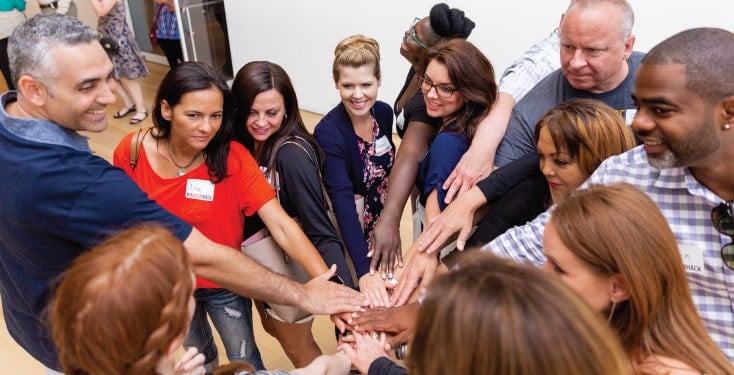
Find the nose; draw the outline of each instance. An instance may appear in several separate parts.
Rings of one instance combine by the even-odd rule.
[[[542,159],[541,158],[540,164],[540,168],[543,175],[547,177],[552,176],[555,174],[553,169],[550,163]]]
[[[650,132],[655,126],[654,121],[646,113],[641,107],[637,111],[630,125],[633,131],[640,133]]]
[[[117,100],[116,95],[115,97],[116,85],[115,80],[109,79],[103,83],[101,88],[102,92],[100,94],[97,101],[101,104],[107,105],[115,103]]]
[[[425,95],[431,98],[438,98],[437,90],[436,86],[431,86]]]
[[[361,88],[357,85],[354,90],[353,93],[353,97],[357,98],[361,98],[363,96],[363,92]]]
[[[570,67],[574,69],[579,69],[587,65],[587,61],[585,56],[583,50],[579,49],[576,49],[573,53],[569,62]]]

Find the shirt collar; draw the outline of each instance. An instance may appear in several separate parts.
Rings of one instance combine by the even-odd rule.
[[[91,152],[89,146],[87,137],[81,135],[74,131],[64,128],[49,120],[38,118],[23,118],[13,117],[8,114],[5,109],[6,105],[17,100],[17,91],[9,91],[0,96],[0,126],[3,126],[10,133],[18,137],[29,141],[69,147],[79,151]]]

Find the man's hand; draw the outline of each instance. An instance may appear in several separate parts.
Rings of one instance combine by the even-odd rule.
[[[427,252],[429,254],[439,250],[452,238],[455,233],[459,232],[456,244],[457,249],[463,250],[466,243],[472,232],[474,215],[477,209],[486,203],[486,199],[481,191],[478,187],[474,187],[465,193],[444,209],[441,214],[431,220],[424,231],[416,241],[418,244],[418,250]]]
[[[371,256],[370,273],[372,275],[379,271],[380,273],[388,278],[392,278],[396,264],[402,268],[403,264],[400,235],[399,230],[399,223],[394,223],[380,215],[370,235],[369,251],[368,256]]]
[[[414,332],[420,306],[418,302],[415,302],[400,306],[388,308],[382,307],[370,309],[366,311],[352,314],[355,330],[362,333],[375,331],[384,332],[391,334],[387,339],[387,345],[384,350],[390,350],[400,344],[408,342]]]
[[[330,278],[335,275],[337,266],[333,265],[326,273],[314,278],[304,285],[305,293],[305,304],[299,307],[314,314],[329,315],[344,312],[354,312],[359,311],[361,307],[368,306],[370,301],[365,296],[354,290],[346,286],[329,281]]]
[[[459,195],[473,187],[478,181],[488,176],[493,169],[492,163],[488,163],[488,159],[484,153],[476,147],[472,150],[471,146],[464,154],[457,165],[444,183],[442,187],[448,191],[444,200],[445,204],[450,204],[458,193]]]
[[[390,300],[392,306],[399,306],[405,304],[416,289],[420,287],[425,287],[432,279],[438,267],[438,259],[434,254],[430,254],[423,252],[414,251],[413,247],[409,253],[409,260],[404,268],[404,272],[400,279],[396,288]]]
[[[351,345],[343,344],[340,347],[351,361],[353,366],[362,373],[367,375],[371,363],[380,357],[387,357],[388,353],[384,349],[386,342],[385,334],[381,333],[379,338],[375,338],[368,334],[363,334],[355,332],[354,335],[355,344],[353,349]]]

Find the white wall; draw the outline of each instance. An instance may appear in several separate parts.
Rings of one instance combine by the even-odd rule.
[[[379,98],[392,104],[403,83],[409,64],[399,53],[401,39],[413,18],[427,16],[430,9],[439,0],[376,0],[366,1],[324,0],[312,1],[292,0],[245,1],[239,0],[225,0],[235,72],[249,60],[269,60],[279,64],[288,72],[296,88],[302,109],[324,114],[339,102],[331,74],[333,50],[339,40],[347,36],[359,33],[375,38],[381,45],[383,75]],[[477,25],[469,39],[485,53],[493,64],[498,77],[512,61],[536,41],[556,28],[561,15],[567,6],[569,0],[512,0],[506,1],[446,0],[450,6],[462,9]],[[734,0],[667,1],[661,0],[629,0],[635,10],[636,20],[633,32],[637,37],[636,50],[645,51],[670,35],[691,27],[708,26],[732,29],[734,25]]]

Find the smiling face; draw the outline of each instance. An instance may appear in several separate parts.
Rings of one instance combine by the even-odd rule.
[[[537,149],[540,156],[540,168],[547,180],[549,185],[552,199],[554,204],[560,204],[577,188],[589,177],[581,168],[576,159],[569,156],[562,150],[558,150],[555,145],[550,133],[546,128],[540,128],[537,145]]]
[[[377,99],[380,82],[375,74],[375,68],[374,64],[366,64],[359,67],[343,66],[339,66],[339,76],[336,85],[343,103],[350,117],[354,119],[370,115],[370,111]]]
[[[114,94],[115,84],[111,76],[113,66],[109,58],[102,48],[100,44],[95,41],[77,45],[54,48],[49,52],[53,58],[56,73],[54,79],[46,79],[54,82],[47,85],[41,84],[42,107],[46,118],[67,129],[79,131],[102,132],[107,126],[106,106],[117,101]]]
[[[435,60],[431,60],[427,66],[423,84],[421,88],[426,106],[428,116],[442,118],[446,125],[465,104],[465,96],[455,88],[451,81],[447,67],[443,64]],[[446,97],[449,92],[452,92],[450,96]]]
[[[223,95],[218,89],[213,87],[208,89],[192,91],[183,95],[176,107],[171,107],[165,100],[161,102],[161,113],[163,118],[171,122],[170,141],[174,148],[182,153],[203,151],[222,126],[223,115]]]
[[[577,5],[568,10],[561,20],[560,27],[560,55],[562,71],[572,87],[594,93],[603,93],[613,90],[626,78],[629,69],[625,59],[632,53],[635,37],[631,36],[622,37],[622,12],[619,7],[611,4],[597,4],[590,6]]]
[[[610,296],[609,292],[614,277],[601,275],[594,272],[591,267],[582,261],[561,241],[552,220],[546,225],[543,237],[543,248],[547,259],[542,269],[558,276],[570,287],[576,291],[595,311],[602,312],[608,311],[610,304]]]
[[[429,17],[425,17],[411,24],[409,28],[404,32],[400,48],[400,54],[412,64],[416,64],[420,61],[420,57],[424,54],[426,50],[425,46],[430,47],[433,41],[440,39],[440,38],[433,30],[431,26]],[[424,46],[419,45],[420,41]]]
[[[631,125],[643,143],[650,165],[659,168],[669,168],[686,166],[713,165],[710,159],[721,153],[721,143],[713,115],[717,110],[707,106],[699,95],[686,88],[686,79],[685,66],[678,64],[646,64],[642,63],[637,73],[633,97],[639,108]]]
[[[285,110],[284,98],[280,92],[273,88],[258,94],[253,101],[250,112],[247,117],[245,126],[248,133],[253,137],[256,147],[260,146],[271,136],[279,130],[284,120]]]

